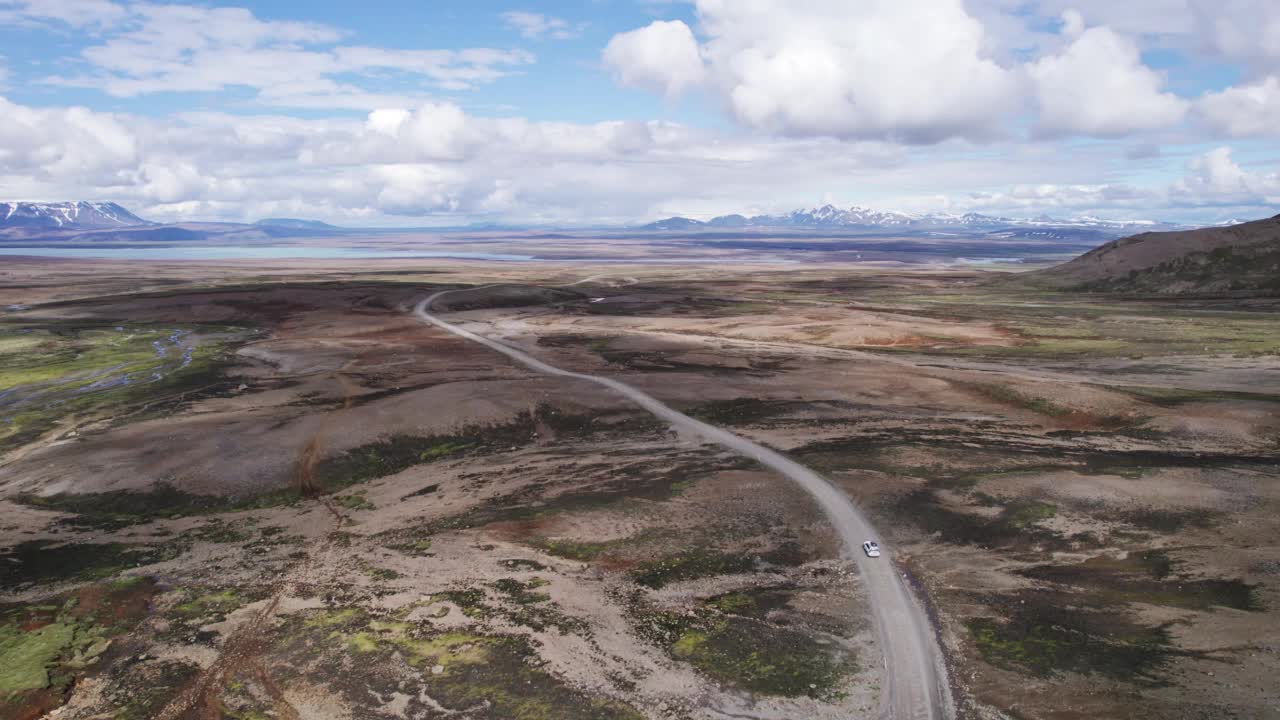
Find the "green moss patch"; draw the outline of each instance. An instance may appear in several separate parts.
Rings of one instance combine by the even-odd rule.
[[[746,554],[730,554],[703,548],[698,548],[686,552],[643,563],[633,571],[631,577],[637,584],[656,589],[675,582],[724,575],[753,572],[757,567],[756,557]]]
[[[30,324],[0,322],[0,388],[11,389],[0,401],[0,451],[20,446],[72,417],[138,417],[138,411],[157,413],[180,402],[187,393],[208,392],[216,385],[228,390],[230,384],[222,374],[232,361],[230,347],[248,335],[242,329],[219,326],[162,326],[147,324],[76,321]],[[201,333],[204,343],[188,350],[177,341],[194,331]]]
[[[763,694],[788,697],[804,696],[827,700],[840,698],[844,678],[857,671],[856,657],[848,650],[800,632],[751,618],[716,614],[659,611],[642,613],[637,617],[638,629],[642,635],[664,647],[676,658],[687,662],[717,681],[729,686]]]
[[[245,600],[235,589],[224,589],[202,594],[190,594],[189,599],[175,606],[174,611],[177,615],[188,619],[215,618],[215,621],[221,621],[228,614],[245,604]]]
[[[1136,624],[1121,612],[1072,606],[1065,596],[1054,594],[1023,592],[998,604],[1003,618],[971,618],[966,623],[973,643],[984,660],[993,665],[1039,677],[1052,677],[1062,673],[1094,674],[1117,680],[1146,684],[1159,683],[1167,663],[1180,652],[1174,648],[1168,626],[1147,627]]]
[[[71,580],[96,580],[109,577],[131,568],[171,560],[186,551],[183,543],[169,543],[155,546],[114,543],[99,544],[85,543],[57,544],[44,540],[22,542],[0,554],[0,565],[6,569],[0,580],[0,588],[14,589],[31,584],[38,585]]]
[[[654,589],[658,589],[675,582],[725,575],[754,572],[763,566],[775,565],[784,566],[799,566],[811,558],[795,542],[787,541],[772,549],[756,553],[741,552],[737,553],[721,551],[705,547],[696,547],[681,553],[642,563],[632,571],[631,577],[637,584]]]
[[[727,593],[710,598],[703,603],[705,607],[727,614],[761,620],[767,619],[773,611],[787,608],[795,588],[788,586],[757,588]]]
[[[569,686],[545,670],[540,660],[525,639],[455,630],[438,632],[427,625],[377,618],[358,610],[322,612],[304,620],[299,634],[297,624],[285,630],[293,633],[293,652],[314,659],[318,653],[311,637],[330,650],[358,658],[346,672],[358,676],[365,667],[371,671],[399,661],[417,670],[422,692],[445,707],[467,711],[467,717],[531,720],[640,720],[644,717],[623,702],[603,697],[593,697]]]
[[[156,594],[156,587],[150,579],[138,578],[86,587],[36,603],[0,606],[0,718],[34,717],[61,704],[63,696],[79,674],[96,663],[108,647],[113,637],[131,629],[147,614],[150,600]]]

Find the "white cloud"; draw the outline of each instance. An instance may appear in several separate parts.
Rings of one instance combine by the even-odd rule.
[[[681,20],[669,21],[656,21],[643,28],[615,35],[603,51],[603,62],[610,67],[621,84],[650,90],[672,97],[700,84],[704,76],[704,68],[697,41],[689,27]]]
[[[1089,212],[1164,217],[1169,209],[1194,217],[1204,208],[1240,216],[1259,215],[1280,193],[1276,175],[1240,168],[1223,149],[1194,162],[1184,180],[1158,187],[1136,187],[1120,182],[1097,182],[1126,163],[1104,145],[1067,148],[1054,144],[998,143],[977,154],[962,141],[922,147],[818,138],[772,138],[699,130],[672,123],[620,121],[593,123],[538,122],[519,117],[477,117],[450,103],[427,103],[413,110],[383,109],[359,119],[192,113],[154,119],[71,108],[34,108],[0,99],[0,198],[116,200],[154,220],[243,219],[283,215],[312,217],[345,224],[459,222],[485,218],[566,223],[625,222],[673,214],[787,210],[814,202],[827,190],[845,202],[914,210],[969,209],[1018,214]]]
[[[749,127],[790,135],[821,135],[848,138],[897,138],[913,142],[933,142],[949,137],[989,137],[999,133],[1004,116],[1018,107],[1016,76],[983,55],[983,26],[967,13],[959,0],[869,0],[852,5],[844,0],[755,1],[698,0],[697,9],[705,41],[699,45],[683,22],[657,22],[645,28],[615,36],[604,57],[625,84],[660,88],[669,95],[693,86],[701,78],[705,58],[708,85],[715,88],[732,115]]]
[[[1175,195],[1197,199],[1210,198],[1219,202],[1237,202],[1280,203],[1280,174],[1245,171],[1232,157],[1231,148],[1223,146],[1195,157],[1188,163],[1188,175],[1175,186]]]
[[[421,102],[422,96],[405,98],[366,91],[358,82],[378,74],[401,73],[440,89],[459,90],[503,78],[534,59],[527,51],[480,48],[456,50],[434,49],[394,49],[337,45],[344,33],[334,28],[316,23],[261,20],[244,8],[208,8],[184,5],[129,4],[128,17],[109,32],[105,41],[87,48],[81,53],[92,69],[86,75],[46,79],[53,84],[98,88],[120,98],[160,92],[218,92],[235,86],[257,89],[259,102],[277,106],[369,108],[395,101]]]
[[[0,24],[34,24],[50,22],[60,23],[76,28],[111,25],[122,20],[127,16],[127,12],[122,5],[106,0],[0,0]]]
[[[82,176],[103,182],[117,172],[133,167],[137,159],[138,141],[127,125],[112,114],[94,112],[80,107],[41,109],[15,104],[0,96],[0,175],[26,175],[37,179]]]
[[[1220,92],[1205,94],[1196,103],[1196,110],[1199,117],[1215,130],[1233,137],[1266,136],[1280,136],[1280,77],[1269,76],[1256,83],[1230,87]]]
[[[1280,4],[1272,0],[1188,0],[1201,31],[1204,44],[1226,59],[1247,64],[1259,72],[1280,72]]]
[[[1165,78],[1143,64],[1136,44],[1106,27],[1084,28],[1080,13],[1069,11],[1064,16],[1064,33],[1073,37],[1069,45],[1059,54],[1042,58],[1029,66],[1028,73],[1033,81],[1040,110],[1038,127],[1041,132],[1052,134],[1077,133],[1104,136],[1119,136],[1133,131],[1166,127],[1181,122],[1189,104],[1172,93],[1162,92]]]
[[[956,211],[979,211],[1023,214],[1047,212],[1067,215],[1084,213],[1123,217],[1149,216],[1154,208],[1161,208],[1159,219],[1179,219],[1189,211],[1195,214],[1189,220],[1203,222],[1208,211],[1220,216],[1257,217],[1275,215],[1275,204],[1280,203],[1280,176],[1276,173],[1254,172],[1243,169],[1234,161],[1230,147],[1221,147],[1195,156],[1187,162],[1183,177],[1165,185],[1137,186],[1125,183],[1062,184],[1058,183],[1021,183],[997,190],[972,192],[949,198],[932,198],[933,208],[943,203]]]
[[[521,36],[527,39],[538,40],[546,39],[561,40],[573,39],[579,36],[585,28],[585,24],[572,25],[566,20],[533,12],[521,11],[509,11],[501,14],[501,18],[506,26],[519,32]]]
[[[1184,119],[1190,102],[1167,90],[1165,75],[1144,64],[1137,40],[1149,33],[1190,31],[1191,23],[1185,0],[1135,0],[1137,9],[1120,11],[1093,0],[1082,0],[1083,11],[1058,0],[1043,0],[1030,6],[1011,0],[803,0],[799,2],[779,0],[697,0],[697,36],[680,21],[660,22],[614,37],[603,57],[621,83],[673,95],[697,86],[708,88],[742,126],[782,135],[888,139],[910,143],[935,143],[952,137],[986,141],[1018,131],[1022,111],[1033,100],[1038,111],[1033,124],[1044,135],[1076,134],[1109,137],[1169,127]],[[1026,11],[1062,5],[1060,33],[1046,32],[1043,14]],[[1086,25],[1095,16],[1115,22],[1134,36],[1111,27]],[[1146,10],[1167,12],[1165,17],[1144,19]],[[996,34],[987,33],[987,23],[998,27]]]

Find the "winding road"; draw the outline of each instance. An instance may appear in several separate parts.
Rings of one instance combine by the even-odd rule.
[[[441,291],[417,303],[415,314],[426,322],[455,335],[486,346],[540,373],[591,382],[613,390],[670,424],[754,460],[784,475],[811,495],[826,514],[843,541],[846,554],[856,561],[868,594],[884,660],[880,717],[898,720],[941,720],[954,716],[943,657],[935,639],[928,616],[896,570],[887,547],[882,558],[870,559],[861,552],[862,540],[877,537],[872,526],[846,495],[814,471],[746,438],[682,414],[640,390],[613,379],[564,370],[537,359],[520,350],[449,323],[430,312],[434,302],[447,295],[484,290],[493,286]]]

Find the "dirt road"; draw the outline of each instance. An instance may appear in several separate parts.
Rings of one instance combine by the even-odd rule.
[[[857,562],[868,593],[883,654],[882,718],[936,720],[953,716],[944,660],[938,647],[927,615],[906,585],[891,560],[891,550],[878,559],[867,558],[859,549],[864,539],[877,537],[871,525],[845,494],[810,469],[752,441],[680,413],[647,394],[614,379],[562,370],[539,360],[515,348],[452,324],[429,312],[435,301],[446,295],[478,291],[484,287],[439,292],[418,303],[414,312],[424,321],[460,337],[482,344],[540,373],[597,383],[621,394],[664,421],[755,460],[797,483],[817,501],[843,540],[846,553]]]

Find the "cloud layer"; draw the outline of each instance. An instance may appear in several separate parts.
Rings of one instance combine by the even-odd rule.
[[[159,219],[249,219],[292,214],[360,225],[506,219],[566,223],[629,222],[664,215],[785,210],[823,198],[910,210],[1101,213],[1196,219],[1273,213],[1280,198],[1270,143],[1280,136],[1280,5],[1270,0],[701,0],[645,6],[663,19],[618,26],[591,40],[607,17],[557,17],[519,8],[493,8],[458,47],[391,47],[353,29],[304,19],[266,19],[245,8],[100,0],[0,0],[0,25],[66,40],[67,54],[50,58],[0,56],[0,199],[112,199]],[[1203,82],[1187,73],[1198,64],[1230,69],[1228,81]],[[529,46],[551,57],[540,64]],[[72,102],[45,101],[63,92]]]

